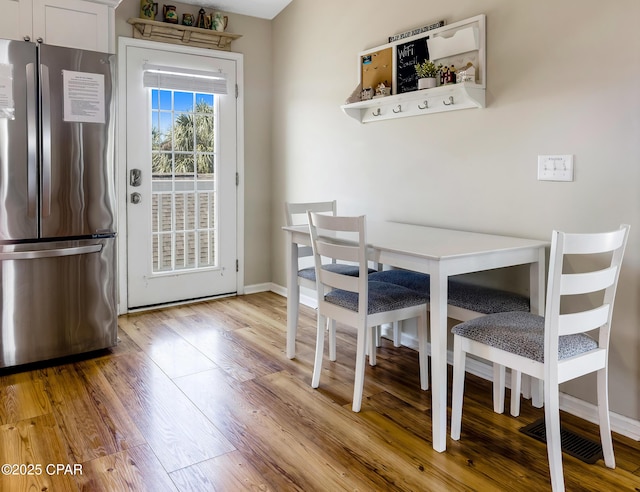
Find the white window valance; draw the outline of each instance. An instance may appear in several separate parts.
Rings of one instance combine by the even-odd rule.
[[[221,72],[205,71],[146,64],[143,66],[143,87],[150,88],[219,94],[228,94],[227,74]]]

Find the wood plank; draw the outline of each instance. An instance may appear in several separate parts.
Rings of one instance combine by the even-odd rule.
[[[328,361],[328,343],[325,343],[325,356],[319,390],[324,395],[341,406],[349,403],[353,400],[355,361],[355,345],[351,339],[349,348],[345,348],[344,344],[338,344],[337,361]],[[256,345],[268,352],[278,352],[280,358],[284,358],[288,372],[295,374],[307,384],[311,385],[311,376],[313,369],[313,352],[308,354],[308,359],[303,359],[303,352],[298,350],[296,359],[292,361],[287,360],[284,351],[284,345],[274,350],[267,350],[274,347],[274,340],[265,335],[264,330],[247,328],[235,331],[233,335],[237,338],[243,338],[249,343]],[[379,384],[376,377],[376,368],[367,365],[365,371],[365,382],[362,396],[366,398],[385,389]]]
[[[229,384],[229,377],[216,371],[209,372],[186,377],[176,381],[180,386],[198,405],[209,418],[216,421],[225,434],[269,482],[275,490],[344,490],[345,483],[352,490],[358,488],[358,482],[352,478],[348,468],[343,464],[313,446],[304,436],[306,429],[297,425],[293,425],[293,430],[281,419],[273,415],[271,409],[273,396],[269,397],[252,380],[240,386]],[[340,470],[335,473],[327,473],[327,469]]]
[[[4,425],[46,414],[51,412],[51,408],[50,403],[44,392],[43,384],[39,371],[31,371],[22,373],[7,373],[0,376],[0,399],[3,403],[0,407],[0,425]]]
[[[144,318],[136,317],[131,318],[121,317],[120,324],[122,328],[137,345],[171,378],[178,377],[214,368],[217,365],[194,346],[163,323],[154,322],[150,323],[144,321]]]
[[[75,477],[81,491],[158,491],[169,492],[178,490],[148,445],[141,445],[94,460],[84,464],[82,474]]]
[[[16,474],[8,474],[4,468],[0,476],[0,491],[49,491],[74,492],[79,490],[72,474],[56,473],[55,468],[56,464],[68,465],[74,463],[66,453],[66,444],[58,429],[56,422],[52,414],[48,414],[20,421],[16,423],[0,426],[0,463],[25,467],[25,472],[21,473],[19,468],[15,468]],[[47,467],[53,465],[53,469]]]
[[[237,450],[171,473],[171,478],[181,492],[196,492],[217,490],[224,491],[233,491],[248,490],[268,492],[274,490],[267,484],[258,470]]]
[[[251,344],[240,343],[234,336],[234,331],[220,331],[211,328],[207,320],[189,318],[178,318],[166,323],[173,330],[196,347],[219,367],[239,381],[246,381],[267,374],[282,370],[282,366],[276,359],[263,357],[255,349]],[[250,359],[251,365],[247,363]],[[218,307],[223,307],[221,303]]]
[[[118,342],[116,346],[109,349],[105,355],[106,356],[115,355],[119,355],[131,352],[138,352],[141,350],[140,347],[135,344],[124,330],[121,328],[120,323],[125,317],[120,317],[118,321],[119,326],[118,331]]]
[[[297,414],[304,416],[306,431],[321,445],[326,446],[325,453],[334,455],[345,448],[354,460],[349,467],[350,473],[358,476],[359,481],[375,480],[373,490],[381,490],[391,485],[398,490],[422,490],[428,479],[430,490],[466,490],[465,484],[470,482],[470,473],[465,464],[457,468],[448,460],[432,449],[430,440],[423,440],[379,413],[366,409],[358,413],[352,412],[349,406],[338,409],[324,403],[322,395],[305,386],[301,387],[299,381],[291,377],[277,377],[261,378],[260,383],[277,392],[279,401],[290,402],[288,408],[294,407]],[[479,490],[492,490],[496,484],[492,481],[481,479],[474,482]],[[307,398],[300,397],[299,388],[308,393]],[[298,395],[296,399],[292,399],[293,395]]]
[[[132,354],[106,360],[101,360],[97,363],[118,396],[130,416],[166,470],[170,472],[233,450],[233,446],[229,442],[220,432],[171,381],[162,371],[145,356],[140,354]]]
[[[279,337],[274,337],[272,332],[261,327],[255,328],[248,327],[248,328],[233,331],[233,339],[247,346],[251,346],[260,353],[267,359],[280,361],[279,368],[270,372],[278,372],[283,368],[304,378],[310,375],[313,369],[312,358],[314,353],[304,348],[297,349],[299,353],[297,358],[291,359],[286,358],[284,340]]]
[[[95,361],[81,361],[77,363],[57,366],[43,370],[44,389],[51,403],[54,415],[67,446],[69,456],[75,463],[80,463],[136,446],[144,442],[144,438],[128,414],[112,387],[101,373]]]

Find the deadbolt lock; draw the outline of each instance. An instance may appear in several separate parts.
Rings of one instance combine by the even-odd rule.
[[[130,172],[130,185],[134,187],[137,187],[141,185],[141,182],[142,174],[140,169],[131,169]]]

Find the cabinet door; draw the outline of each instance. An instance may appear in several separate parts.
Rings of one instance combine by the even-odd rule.
[[[104,52],[109,52],[109,39],[110,19],[108,6],[81,0],[33,0],[33,39],[42,38],[45,43],[55,45]]]
[[[32,37],[32,0],[0,0],[0,12],[3,12],[0,16],[0,37],[7,39],[22,40],[26,37]]]

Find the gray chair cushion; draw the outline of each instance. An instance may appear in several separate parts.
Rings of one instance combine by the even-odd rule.
[[[544,362],[544,317],[526,312],[506,312],[487,315],[459,324],[452,328],[452,333],[518,355],[540,362]],[[561,360],[598,348],[598,344],[595,340],[584,334],[560,336],[559,340],[558,358]]]
[[[448,288],[448,304],[457,307],[484,314],[513,311],[530,311],[529,298],[515,293],[483,286],[469,284],[453,279],[449,279]],[[421,273],[402,270],[389,270],[374,273],[369,276],[370,280],[387,282],[414,290],[428,298],[430,293],[430,275]]]
[[[323,265],[323,269],[342,274],[352,276],[359,276],[359,267],[356,265],[351,265],[335,263],[330,263]],[[315,267],[308,267],[298,271],[298,276],[309,280],[315,282],[316,280]],[[376,272],[372,269],[368,269],[369,273]]]
[[[514,293],[489,287],[474,285],[450,279],[449,283],[448,304],[479,313],[488,314],[503,312],[518,311],[530,312],[530,306],[528,297]]]
[[[372,281],[369,281],[369,285],[368,314],[373,314],[381,312],[390,311],[426,303],[427,299],[423,296],[413,290],[389,283]],[[324,296],[326,301],[340,306],[353,311],[357,311],[358,307],[359,293],[336,289],[329,292]]]

